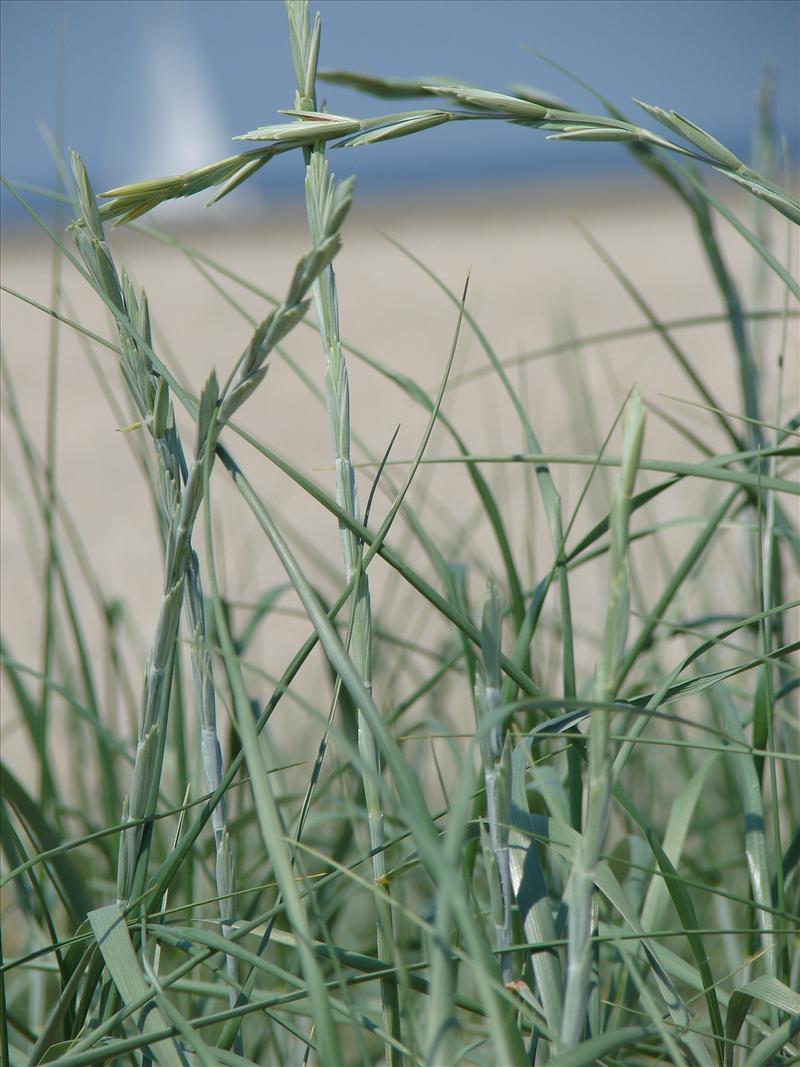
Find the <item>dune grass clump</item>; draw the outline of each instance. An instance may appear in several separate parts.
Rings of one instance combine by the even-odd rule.
[[[800,221],[800,206],[776,175],[766,122],[750,165],[681,114],[641,103],[650,129],[598,97],[599,114],[582,113],[544,92],[318,70],[322,26],[301,0],[286,5],[296,94],[282,121],[240,135],[263,146],[187,173],[95,193],[80,155],[71,153],[70,231],[47,231],[108,312],[108,340],[48,307],[121,371],[113,398],[153,502],[164,572],[143,655],[118,624],[125,608],[98,586],[88,561],[75,571],[77,536],[57,487],[51,449],[40,457],[3,359],[5,431],[17,438],[26,488],[43,531],[43,654],[38,664],[16,658],[14,633],[1,636],[8,709],[35,753],[35,783],[3,761],[0,1046],[1,1064],[401,1065],[766,1067],[800,1062],[800,823],[798,416],[784,387],[787,360],[795,359],[799,288],[783,235]],[[420,264],[453,307],[452,344],[435,391],[348,342],[334,271],[355,189],[331,170],[333,148],[368,148],[455,122],[511,122],[523,137],[619,142],[684,205],[720,297],[741,410],[721,404],[715,382],[600,245],[593,242],[679,370],[715,429],[707,441],[662,407],[643,367],[592,452],[552,450],[512,372],[530,357],[500,358],[470,307],[469,282],[456,292]],[[259,293],[264,313],[243,353],[190,387],[157,340],[158,294],[139,290],[117,262],[106,228],[139,221],[162,202],[210,190],[215,203],[283,153],[294,153],[304,177],[308,251],[286,269],[284,298]],[[227,596],[219,533],[223,491],[238,498],[265,551],[277,560],[308,632],[265,699],[256,698],[252,635],[283,626],[276,589],[253,588],[244,608]],[[254,393],[271,389],[267,369],[309,328],[321,338],[319,369],[300,420],[325,420],[331,442],[330,469],[312,476],[238,421]],[[465,334],[475,339],[523,441],[523,452],[480,452],[475,425],[457,423],[442,404],[460,385],[451,371]],[[372,452],[360,439],[349,379],[366,362],[426,417],[414,456]],[[477,512],[442,540],[415,497],[416,479],[429,464],[462,468]],[[318,79],[382,98],[434,99],[436,106],[359,120],[320,109]],[[318,511],[319,525],[299,533],[248,473],[260,464],[276,471]],[[753,301],[729,268],[717,231],[720,219],[752,247],[766,304]],[[74,592],[84,582],[102,609],[105,654],[98,655]],[[369,584],[379,565],[406,589],[403,611],[383,611]],[[129,733],[120,729],[112,695],[126,691],[131,659],[142,674]],[[651,446],[650,426],[667,416],[692,457],[680,460]],[[504,505],[497,480],[507,473],[530,494],[521,529]],[[274,755],[302,720],[303,759],[287,768]],[[582,473],[577,505],[568,508],[560,484],[565,465]],[[65,774],[57,758],[65,739],[83,756],[80,774]],[[723,180],[756,210],[754,227],[720,190]],[[339,567],[325,568],[329,548],[314,540],[338,526]],[[205,278],[217,267],[175,238]],[[296,687],[302,670],[315,669],[312,700]],[[601,594],[588,603],[582,576],[590,571]],[[591,339],[571,338],[548,352],[576,351]],[[606,347],[632,332],[624,327],[601,336]],[[727,545],[735,535],[740,552],[734,573]],[[490,548],[471,543],[480,526]],[[446,445],[430,457],[433,433]]]

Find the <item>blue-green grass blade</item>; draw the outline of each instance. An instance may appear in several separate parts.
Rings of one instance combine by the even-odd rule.
[[[699,923],[691,897],[654,832],[646,828],[646,835],[659,867],[665,878],[666,887],[686,933],[686,937],[704,986],[710,1019],[715,1037],[718,1062],[722,1065],[724,1054],[724,1028],[715,985],[705,945],[701,936],[696,933]]]
[[[96,940],[113,981],[124,1003],[154,996],[154,992],[147,982],[136,955],[124,917],[118,905],[109,905],[89,913],[89,920]],[[189,1066],[185,1053],[176,1042],[153,1040],[150,1046],[157,1063],[165,1067]],[[144,1038],[149,1043],[152,1032],[164,1029],[166,1024],[159,1008],[155,1006],[141,1015],[141,1027]]]
[[[549,1067],[591,1067],[602,1062],[602,1058],[629,1048],[636,1048],[654,1036],[657,1032],[654,1026],[627,1026],[614,1031],[601,1034],[582,1043],[575,1048],[558,1054],[549,1061]]]
[[[763,928],[768,924],[761,907],[772,904],[771,887],[771,871],[765,825],[765,809],[760,778],[756,770],[755,757],[741,748],[735,755],[732,751],[728,758],[732,764],[743,817],[744,843],[753,898],[759,908],[756,921]],[[734,701],[727,687],[722,685],[716,690],[719,712],[725,732],[742,746],[747,743]],[[774,936],[765,930],[762,934],[764,951],[761,964],[768,976],[775,978],[778,972],[778,945]]]
[[[8,765],[3,763],[3,804],[16,813],[39,853],[60,849],[63,844],[59,838],[58,831],[39,804],[24,787]],[[69,855],[62,850],[53,854],[46,868],[48,877],[53,880],[73,923],[77,925],[83,921],[92,906],[84,882]],[[28,869],[33,865],[29,859],[26,863]]]
[[[755,233],[743,224],[739,218],[723,204],[721,200],[713,193],[687,168],[676,167],[682,178],[690,184],[696,193],[711,205],[753,249],[769,268],[780,280],[785,288],[796,300],[800,301],[800,284],[775,257]]]
[[[726,1037],[727,1041],[725,1067],[732,1067],[736,1040],[747,1017],[754,999],[760,999],[784,1011],[800,1017],[800,997],[785,984],[772,977],[762,976],[733,991],[731,995],[726,1016]]]
[[[513,815],[509,838],[512,876],[515,895],[525,935],[532,947],[531,962],[548,1026],[552,1035],[558,1035],[561,1027],[563,996],[563,978],[561,962],[558,951],[549,948],[538,952],[535,946],[555,941],[556,933],[553,918],[553,906],[539,858],[537,842],[526,837],[513,827],[519,819],[529,820],[526,780],[529,747],[523,742],[514,748],[511,758],[511,780]]]
[[[766,1038],[755,1047],[745,1061],[744,1067],[766,1067],[779,1062],[776,1058],[783,1048],[788,1045],[792,1058],[787,1062],[791,1063],[795,1056],[795,1048],[789,1044],[796,1035],[800,1034],[800,1014],[796,1014],[776,1028],[771,1036]]]

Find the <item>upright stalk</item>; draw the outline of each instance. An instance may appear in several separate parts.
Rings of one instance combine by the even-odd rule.
[[[325,358],[325,398],[336,468],[336,499],[340,506],[355,519],[360,518],[355,476],[350,457],[350,407],[348,373],[340,338],[337,289],[333,268],[329,265],[319,276],[313,287],[316,315]],[[378,957],[389,962],[394,957],[393,917],[384,895],[386,870],[383,804],[376,780],[381,774],[380,755],[369,724],[358,710],[358,746],[363,760],[376,774],[363,776],[374,880],[379,889],[377,900],[377,939]],[[338,183],[328,170],[324,141],[317,141],[303,149],[306,168],[305,191],[308,220],[313,241],[317,244],[338,228],[351,202],[353,179]],[[372,695],[371,613],[369,583],[361,565],[362,545],[350,528],[339,523],[346,582],[354,581],[351,658],[368,693]],[[292,56],[296,80],[295,104],[297,111],[317,115],[315,86],[321,27],[319,13],[311,28],[307,0],[286,0]],[[400,1041],[400,1024],[397,986],[389,980],[380,983],[386,1031]],[[400,1062],[398,1051],[388,1041],[385,1046],[388,1067]]]
[[[192,527],[199,503],[200,480],[198,467],[188,472],[176,430],[167,384],[151,367],[145,349],[150,347],[149,312],[145,296],[138,300],[126,276],[119,277],[105,240],[104,230],[83,163],[75,153],[72,160],[82,214],[74,227],[75,239],[85,265],[100,290],[116,312],[122,374],[142,424],[151,435],[156,456],[156,490],[165,545],[164,586],[155,636],[146,667],[133,776],[125,814],[135,824],[122,832],[116,891],[121,904],[144,887],[151,826],[141,821],[155,811],[166,737],[166,718]]]
[[[601,859],[606,835],[613,774],[613,764],[609,738],[610,713],[606,705],[615,697],[615,680],[624,651],[629,620],[628,536],[631,499],[641,452],[644,418],[639,394],[634,391],[628,404],[622,461],[612,508],[610,526],[610,579],[604,643],[595,681],[595,696],[600,705],[592,710],[589,740],[587,801],[583,834],[571,876],[568,921],[568,961],[561,1038],[566,1047],[575,1047],[583,1038],[590,988],[592,949],[592,919],[596,868]]]
[[[482,824],[481,830],[490,871],[489,878],[495,927],[495,949],[500,952],[500,969],[502,982],[508,986],[513,979],[512,960],[509,950],[512,944],[512,888],[509,852],[509,830],[511,819],[510,747],[507,743],[505,723],[496,721],[501,706],[501,675],[500,664],[502,616],[499,598],[494,583],[489,581],[482,618],[482,637],[483,671],[476,676],[475,697],[486,792],[487,834]]]
[[[190,634],[193,680],[201,732],[201,753],[206,791],[214,794],[220,785],[225,769],[217,728],[216,715],[216,699],[205,619],[203,594],[197,554],[191,551],[185,583],[184,608]],[[228,938],[233,933],[235,920],[234,907],[236,886],[234,853],[229,830],[226,807],[226,796],[223,792],[211,815],[215,846],[215,877],[219,900],[220,925],[222,936]],[[226,955],[226,968],[230,981],[229,1000],[233,1008],[238,998],[239,977],[236,957]]]
[[[198,434],[198,448],[191,468],[187,467],[184,451],[176,430],[166,382],[152,368],[145,352],[120,328],[119,335],[123,375],[142,423],[150,431],[157,462],[156,486],[161,527],[166,552],[163,594],[154,643],[147,663],[133,777],[126,815],[134,821],[154,813],[166,740],[166,718],[182,600],[190,632],[195,697],[201,728],[201,745],[206,791],[215,792],[225,770],[216,729],[215,696],[204,616],[202,587],[197,559],[190,542],[202,490],[200,457],[205,443]],[[85,227],[77,233],[87,267],[108,264],[108,272],[95,271],[95,277],[146,344],[150,345],[149,312],[144,293],[138,299],[125,274],[119,284],[110,256],[99,258],[105,249],[102,225],[93,213],[91,191],[80,161],[74,160],[81,195]],[[231,911],[235,890],[234,862],[228,829],[224,795],[211,813],[216,852],[215,870],[222,936],[229,937],[234,920]],[[123,903],[143,889],[151,829],[144,823],[123,831],[118,867],[117,902]],[[235,957],[227,955],[226,967],[231,983],[229,994],[232,1007],[237,998],[238,972]],[[212,393],[216,401],[215,382]]]
[[[142,424],[150,432],[157,460],[156,489],[165,548],[163,593],[154,640],[146,666],[132,783],[123,811],[123,823],[132,823],[122,831],[117,877],[117,898],[121,906],[145,890],[153,817],[156,810],[166,739],[167,718],[182,604],[185,610],[190,633],[194,682],[201,729],[201,748],[206,789],[215,793],[223,779],[224,767],[216,726],[215,694],[207,639],[199,565],[190,541],[204,492],[204,467],[208,456],[213,463],[220,432],[264,378],[268,354],[308,312],[307,291],[341,246],[334,226],[297,266],[286,299],[260,324],[220,392],[214,372],[203,390],[196,411],[196,444],[189,464],[177,432],[167,382],[153,365],[147,297],[138,298],[124,272],[120,280],[106,243],[102,223],[82,160],[73,153],[73,165],[82,212],[74,227],[78,249],[97,287],[116,311],[122,373]],[[233,930],[234,862],[223,794],[212,812],[221,931],[226,938]],[[232,1005],[239,993],[236,959],[230,954],[226,958]]]

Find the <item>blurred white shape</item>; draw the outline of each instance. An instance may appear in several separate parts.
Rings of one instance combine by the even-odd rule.
[[[140,179],[183,173],[198,168],[235,153],[238,147],[231,144],[231,132],[227,130],[219,100],[212,81],[213,75],[204,59],[188,19],[178,17],[163,21],[163,31],[149,41],[146,48],[144,85],[146,94],[144,152],[141,158]],[[194,221],[204,214],[204,204],[213,193],[213,189],[186,199],[167,202],[158,209],[158,216]],[[234,195],[220,206],[235,210],[234,202],[243,207],[242,192]]]

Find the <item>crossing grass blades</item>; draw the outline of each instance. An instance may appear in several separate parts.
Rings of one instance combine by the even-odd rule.
[[[762,1067],[800,1062],[800,722],[797,715],[798,413],[787,414],[781,379],[800,292],[780,249],[800,217],[797,200],[776,180],[766,122],[751,166],[683,115],[644,103],[629,117],[598,96],[594,115],[540,92],[317,70],[322,28],[303,2],[287,3],[295,103],[279,120],[240,136],[252,148],[199,170],[95,194],[81,157],[71,155],[74,219],[67,234],[50,231],[61,253],[106,307],[137,454],[155,504],[164,575],[130,736],[113,732],[103,704],[104,678],[123,679],[118,614],[107,608],[107,657],[91,653],[76,599],[62,543],[72,536],[18,406],[8,361],[3,362],[4,420],[28,459],[24,475],[49,545],[42,586],[48,667],[16,660],[13,634],[3,634],[2,662],[14,708],[36,754],[39,789],[31,790],[3,764],[3,941],[0,1046],[3,1064],[159,1064],[480,1065]],[[509,371],[471,313],[468,294],[431,281],[453,304],[453,340],[437,394],[348,343],[334,269],[354,191],[342,147],[380,152],[380,143],[454,123],[512,123],[521,138],[620,143],[685,206],[722,299],[731,360],[740,380],[741,412],[731,412],[632,279],[621,277],[716,428],[714,451],[673,420],[695,447],[695,461],[682,463],[649,451],[646,372],[593,454],[549,452]],[[246,349],[189,390],[153,338],[160,296],[136,289],[107,244],[107,226],[134,223],[162,202],[210,191],[213,204],[284,153],[295,156],[306,187],[307,253],[286,267],[284,295],[270,299]],[[231,610],[215,550],[214,517],[223,480],[237,493],[306,616],[309,634],[264,703],[253,704],[248,635],[279,623],[272,598],[254,587],[251,614]],[[268,365],[307,329],[320,332],[319,373],[301,417],[328,422],[333,475],[311,478],[236,423],[255,390],[269,390]],[[524,453],[476,456],[470,426],[458,426],[440,409],[459,339],[472,332],[519,425]],[[451,445],[448,461],[463,466],[494,550],[483,566],[435,537],[411,490],[435,426]],[[348,383],[365,360],[426,415],[416,455],[397,465],[359,445]],[[243,473],[257,462],[277,467],[339,530],[336,594],[323,604],[320,577],[274,506]],[[288,713],[294,678],[319,647],[331,672],[307,718],[309,762],[283,776],[266,759]],[[75,819],[76,783],[54,769],[53,700],[60,697],[96,787],[90,822]],[[546,528],[550,552],[535,567],[516,550],[495,478],[504,471],[530,487],[529,531]],[[732,226],[751,247],[774,297],[768,308],[750,305],[716,238],[719,225]],[[581,538],[558,490],[564,462],[609,486],[602,511]],[[319,81],[393,101],[423,99],[429,106],[364,119],[328,113],[320,104]],[[379,557],[403,588],[408,619],[376,610],[370,595],[370,570]],[[599,620],[573,592],[577,570],[592,567],[606,591]],[[407,621],[423,613],[442,640],[412,664]],[[439,786],[419,761],[422,733],[449,752]],[[753,573],[744,594],[723,548],[734,529]],[[734,213],[720,191],[723,181],[749,195],[761,228]],[[694,574],[731,598],[697,615]],[[671,544],[677,524],[650,518],[662,498],[686,518],[677,556]],[[755,325],[772,316],[778,345],[765,346]],[[385,681],[406,671],[410,680],[402,701]],[[704,479],[704,514],[684,493]],[[234,745],[220,743],[230,721]]]

